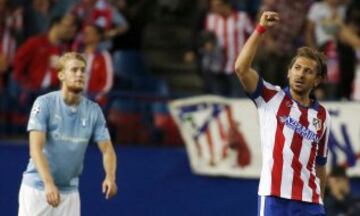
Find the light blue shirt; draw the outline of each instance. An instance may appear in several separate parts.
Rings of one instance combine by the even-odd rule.
[[[75,107],[71,107],[65,104],[61,91],[56,91],[44,95],[37,98],[33,105],[28,124],[27,131],[41,131],[46,132],[46,142],[44,146],[43,152],[48,161],[50,171],[56,185],[61,192],[66,192],[78,190],[78,178],[82,171],[83,165],[84,155],[89,142],[92,141],[97,142],[110,140],[110,136],[106,124],[104,116],[99,105],[82,96],[79,105]],[[36,168],[32,159],[30,158],[27,168],[23,175],[23,183],[41,190],[44,190],[44,185]]]

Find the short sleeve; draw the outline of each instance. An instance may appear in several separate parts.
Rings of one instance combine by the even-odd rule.
[[[330,124],[331,126],[329,114],[327,114],[327,118],[325,131],[319,142],[318,147],[316,160],[316,164],[319,165],[325,165],[327,161],[328,147],[329,138],[330,132]]]
[[[49,110],[48,105],[45,98],[37,98],[34,103],[32,108],[31,111],[27,127],[27,131],[33,131],[33,130],[46,132],[47,130],[47,124],[49,116]]]
[[[258,107],[262,105],[260,104],[265,104],[273,98],[281,89],[279,86],[275,86],[265,81],[264,81],[262,77],[259,77],[259,78],[256,89],[255,91],[251,93],[247,93],[248,97],[253,100]]]
[[[95,113],[96,117],[96,120],[93,135],[93,140],[97,143],[101,141],[105,141],[110,140],[110,135],[108,130],[106,121],[102,111],[100,107],[97,104]]]

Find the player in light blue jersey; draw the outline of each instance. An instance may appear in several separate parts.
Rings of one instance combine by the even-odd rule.
[[[85,74],[86,60],[79,53],[65,53],[59,60],[59,68],[58,77],[61,82],[61,90],[49,93],[38,97],[34,103],[28,124],[30,151],[30,159],[26,171],[24,172],[19,194],[19,216],[28,215],[67,215],[75,216],[80,215],[80,201],[78,189],[79,176],[82,171],[85,151],[90,141],[97,142],[103,156],[103,163],[106,175],[102,187],[106,199],[113,197],[117,192],[117,186],[115,181],[116,171],[116,156],[110,138],[105,119],[100,107],[95,103],[82,96],[85,83]]]

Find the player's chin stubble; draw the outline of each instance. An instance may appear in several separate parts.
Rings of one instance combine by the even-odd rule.
[[[69,91],[74,93],[77,94],[81,93],[83,91],[83,87],[68,86],[68,89]]]

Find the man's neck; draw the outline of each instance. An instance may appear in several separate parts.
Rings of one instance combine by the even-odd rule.
[[[81,93],[76,93],[68,90],[63,87],[61,90],[62,96],[63,94],[63,99],[66,104],[70,106],[75,106],[79,104],[81,96]]]
[[[303,106],[305,107],[309,107],[311,104],[311,100],[309,94],[310,93],[300,94],[299,94],[291,89],[290,90],[291,97]]]

